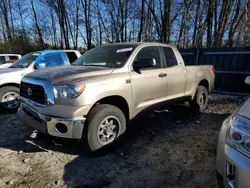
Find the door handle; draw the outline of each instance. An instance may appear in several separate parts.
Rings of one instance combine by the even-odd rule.
[[[160,72],[159,77],[166,77],[168,75],[165,73],[161,73]]]

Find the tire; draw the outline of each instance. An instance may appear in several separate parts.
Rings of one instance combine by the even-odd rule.
[[[126,119],[124,114],[120,109],[115,106],[107,104],[103,104],[95,106],[91,111],[90,111],[86,121],[87,127],[87,129],[84,134],[85,134],[85,143],[87,143],[87,146],[90,151],[95,151],[114,142],[120,134],[122,129],[124,130],[126,126]],[[109,124],[108,125],[106,121],[104,120],[107,120]],[[110,134],[112,135],[108,136],[106,136]],[[107,140],[109,141],[104,141]]]
[[[195,96],[193,100],[192,102],[191,100],[191,108],[198,112],[202,112],[206,110],[208,101],[208,91],[206,87],[202,86],[198,86],[196,92]]]
[[[19,88],[18,88],[14,86],[7,86],[0,89],[0,99],[1,107],[2,107],[4,112],[8,112],[15,113],[18,109],[20,107],[20,103],[16,98],[18,95],[19,97]],[[7,102],[6,102],[8,99],[8,97],[13,97],[14,100]]]

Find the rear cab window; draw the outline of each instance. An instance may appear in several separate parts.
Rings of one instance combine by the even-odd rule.
[[[9,56],[9,60],[18,60],[19,59],[18,56]]]
[[[175,55],[172,49],[173,48],[167,47],[162,47],[163,49],[164,54],[167,67],[173,67],[178,65],[178,63]]]

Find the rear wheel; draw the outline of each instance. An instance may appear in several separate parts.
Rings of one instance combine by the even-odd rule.
[[[191,108],[192,108],[197,111],[199,112],[203,112],[207,108],[208,98],[208,91],[206,87],[202,86],[198,86],[196,92],[195,96],[193,100],[192,102],[191,100]]]
[[[85,139],[90,150],[93,151],[97,150],[114,142],[120,134],[122,127],[126,127],[126,120],[125,116],[121,110],[115,106],[106,104],[100,104],[102,105],[98,105],[91,110],[87,118],[87,135]]]
[[[17,98],[19,95],[19,89],[17,87],[11,86],[7,86],[2,88],[1,87],[0,94],[0,100],[1,106],[2,106],[4,111],[9,112],[16,112],[18,109],[20,105],[20,103]]]

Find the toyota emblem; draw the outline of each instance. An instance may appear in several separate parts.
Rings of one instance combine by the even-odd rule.
[[[32,90],[33,89],[29,88],[27,90],[28,95],[31,96],[32,94]]]

